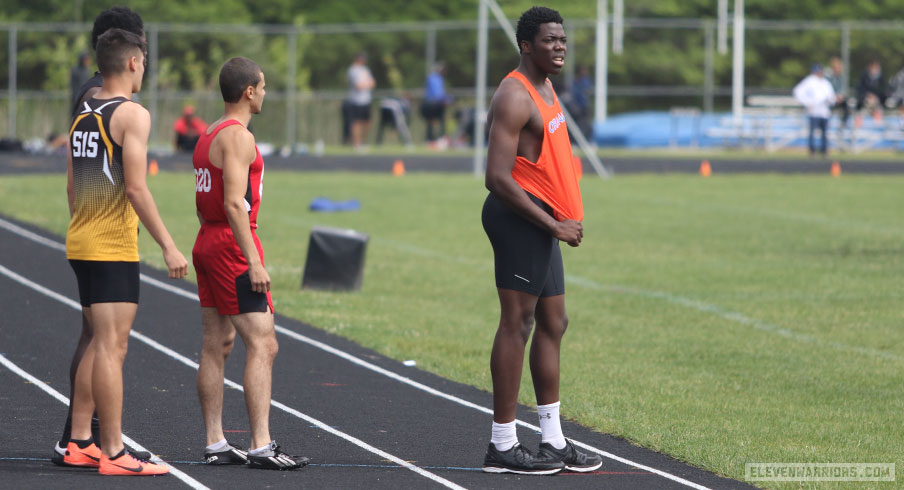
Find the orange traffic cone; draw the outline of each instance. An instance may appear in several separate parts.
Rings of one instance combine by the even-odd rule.
[[[159,167],[157,161],[153,158],[150,162],[148,171],[151,176],[157,175],[159,172]]]
[[[396,160],[393,165],[392,170],[393,175],[399,177],[404,175],[405,173],[405,169],[402,160]]]
[[[573,156],[573,160],[576,176],[579,181],[582,177],[582,162],[579,156],[575,155]]]
[[[700,166],[699,172],[701,176],[705,177],[709,177],[711,175],[712,171],[711,166],[708,160],[703,160]]]
[[[832,163],[831,167],[830,172],[833,177],[838,177],[841,175],[842,171],[841,167],[839,163],[839,162],[836,161]]]

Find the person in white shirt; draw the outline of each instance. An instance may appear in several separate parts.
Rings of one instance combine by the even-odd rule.
[[[824,77],[821,65],[815,63],[811,69],[811,73],[794,87],[793,92],[794,97],[805,107],[809,118],[809,129],[808,146],[811,157],[816,153],[814,134],[816,129],[821,130],[821,143],[819,151],[824,157],[827,153],[827,129],[832,107],[836,101],[835,92],[830,82]]]

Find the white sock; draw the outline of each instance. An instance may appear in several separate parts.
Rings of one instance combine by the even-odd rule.
[[[262,454],[270,450],[270,445],[269,443],[266,445],[249,451],[249,454],[257,456]]]
[[[497,423],[494,421],[492,425],[492,431],[491,444],[492,442],[498,451],[506,451],[512,448],[518,441],[516,431],[516,425],[515,421],[502,424]]]
[[[218,442],[208,446],[205,448],[210,452],[217,452],[222,450],[229,446],[225,438]]]
[[[556,402],[551,404],[537,406],[541,431],[541,442],[548,443],[557,449],[561,449],[565,447],[566,443],[561,429],[559,412],[560,402]]]

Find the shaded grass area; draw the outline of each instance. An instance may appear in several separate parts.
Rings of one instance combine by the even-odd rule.
[[[585,240],[579,249],[564,248],[570,325],[562,355],[562,409],[565,416],[724,475],[743,479],[745,462],[902,462],[904,359],[904,200],[903,177],[743,175],[710,177],[636,175],[609,180],[583,179]],[[491,249],[478,220],[485,192],[480,181],[463,175],[409,174],[404,177],[334,173],[267,172],[258,232],[265,249],[278,311],[349,338],[397,359],[415,359],[420,367],[458,381],[490,390],[489,354],[498,317]],[[314,225],[352,228],[370,234],[363,291],[351,294],[299,290],[309,232]],[[0,177],[0,211],[63,235],[67,225],[64,176]],[[161,213],[183,252],[189,254],[196,231],[193,173],[161,173],[149,181]],[[320,214],[306,210],[311,198],[321,195],[336,199],[359,198],[363,207],[356,213]],[[142,260],[162,267],[162,255],[147,233],[141,233]],[[525,369],[519,401],[533,405],[533,391]],[[821,483],[817,488],[865,488],[863,483]],[[769,488],[812,488],[803,484],[770,482]],[[892,488],[895,484],[869,483],[877,488]]]

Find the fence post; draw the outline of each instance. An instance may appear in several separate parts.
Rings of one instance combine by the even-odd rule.
[[[712,113],[714,104],[714,32],[714,25],[712,20],[706,20],[704,23],[704,87],[703,85],[704,97],[703,104],[705,113]]]
[[[8,132],[11,139],[16,139],[17,99],[17,27],[14,25],[9,28],[8,59]]]
[[[487,0],[479,0],[478,25],[478,40],[476,94],[474,134],[474,152],[473,173],[476,178],[483,175],[484,134],[486,121],[486,94],[487,72],[488,28],[488,9]]]
[[[159,91],[158,93],[159,53],[159,49],[158,45],[159,39],[158,35],[159,31],[158,27],[151,25],[148,32],[149,37],[148,44],[148,64],[151,68],[149,76],[149,110],[152,123],[151,128],[150,141],[153,142],[157,141],[156,137],[159,132],[155,129],[159,124],[158,117]]]
[[[436,62],[436,39],[437,31],[434,24],[430,23],[426,30],[425,72],[425,76],[427,76],[431,73]]]
[[[297,29],[293,27],[291,31],[287,34],[287,54],[288,58],[287,67],[287,80],[286,89],[287,93],[286,130],[286,143],[288,146],[290,154],[294,154],[296,137],[296,110],[295,97],[296,89],[295,85],[297,54],[297,40],[298,34]]]

